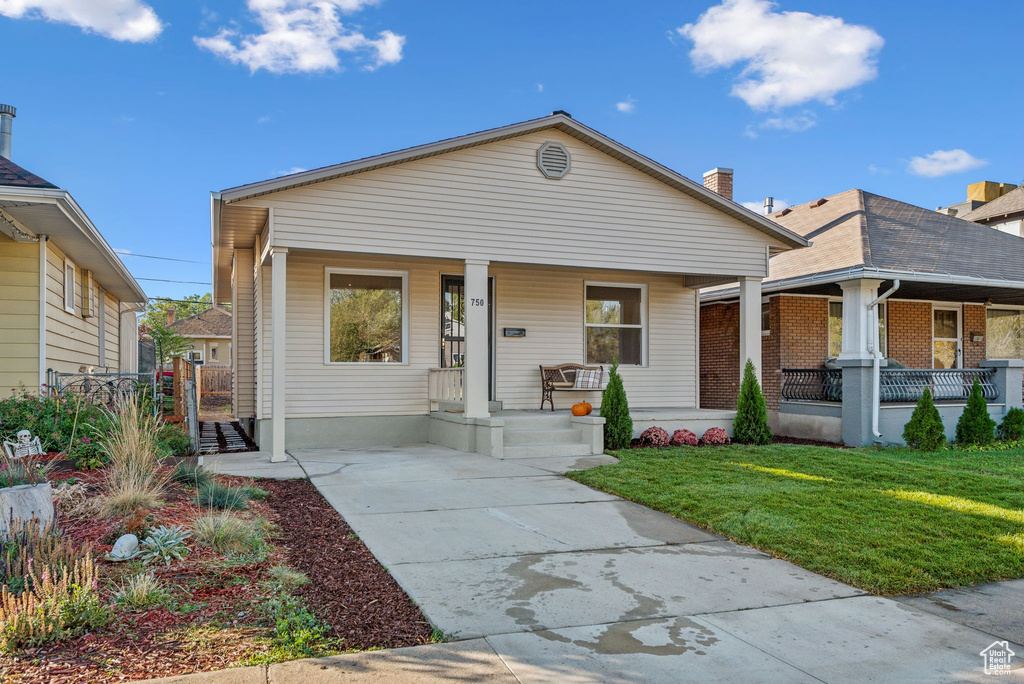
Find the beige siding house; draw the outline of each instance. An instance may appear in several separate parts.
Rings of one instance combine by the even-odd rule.
[[[137,365],[136,313],[145,305],[145,294],[69,193],[16,165],[5,156],[0,156],[0,393],[22,388],[34,392],[47,381],[47,370],[62,372],[135,372]]]
[[[175,319],[173,309],[168,309],[168,322],[171,329],[180,335],[189,339],[192,345],[191,351],[196,352],[207,367],[212,366],[231,366],[231,341],[233,328],[232,313],[227,309],[218,305],[194,315],[181,319]]]
[[[698,287],[710,283],[741,282],[746,357],[760,359],[760,280],[766,276],[768,255],[807,245],[804,239],[558,112],[547,117],[397,152],[225,190],[212,196],[212,227],[215,302],[232,302],[236,413],[252,423],[258,443],[280,460],[288,448],[312,445],[394,443],[432,441],[497,455],[524,447],[501,436],[541,401],[540,365],[574,362],[607,367],[618,358],[633,413],[642,425],[645,411],[681,421],[731,421],[731,414],[699,412]],[[554,393],[559,410],[583,398],[599,406],[600,391]],[[590,418],[573,426],[585,436],[599,430],[600,420]]]

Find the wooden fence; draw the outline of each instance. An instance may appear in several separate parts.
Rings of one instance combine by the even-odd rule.
[[[204,367],[199,370],[200,381],[201,387],[200,392],[201,396],[230,396],[232,393],[232,368]]]

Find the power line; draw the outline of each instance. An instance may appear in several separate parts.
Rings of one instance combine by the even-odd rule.
[[[135,277],[136,280],[152,281],[156,282],[173,283],[188,284],[211,285],[211,282],[193,281],[187,281],[175,280],[163,279],[151,278]]]
[[[116,253],[122,256],[127,256],[162,260],[186,263],[209,265],[210,262],[199,261],[168,257],[149,255],[118,251]]]

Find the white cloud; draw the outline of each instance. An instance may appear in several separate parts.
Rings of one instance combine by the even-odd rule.
[[[615,106],[617,111],[621,113],[629,114],[634,112],[636,103],[635,98],[629,97],[625,100],[617,102]]]
[[[538,93],[543,93],[544,91],[544,84],[542,83],[537,83],[536,85],[536,89]]]
[[[273,117],[270,115],[261,115],[256,120],[256,124],[261,125],[273,122]]]
[[[764,210],[764,205],[763,200],[759,202],[751,201],[741,202],[742,206],[758,214],[763,214]],[[773,211],[780,211],[790,206],[786,200],[773,199]]]
[[[678,34],[692,41],[691,59],[699,72],[745,64],[732,89],[732,94],[742,99],[754,109],[780,108],[817,100],[831,104],[838,93],[874,79],[877,74],[875,57],[885,41],[869,27],[845,23],[841,18],[793,11],[775,12],[776,4],[767,0],[726,0],[701,14],[696,22],[677,28]]]
[[[912,157],[909,163],[909,173],[925,177],[938,177],[980,167],[988,164],[986,160],[979,159],[962,149],[954,149],[950,150],[937,150],[923,157]]]
[[[774,117],[764,120],[760,125],[761,129],[778,130],[792,132],[803,132],[815,126],[817,122],[814,114],[810,112],[805,112],[801,114],[787,117]]]
[[[247,5],[263,32],[243,34],[236,25],[222,29],[214,36],[193,38],[197,45],[231,61],[246,66],[253,72],[263,69],[273,73],[290,73],[336,71],[340,69],[339,52],[356,54],[369,71],[401,60],[405,37],[385,29],[373,39],[341,22],[340,14],[356,12],[380,0],[247,0]]]
[[[869,164],[867,168],[868,172],[874,175],[888,175],[892,173],[891,169],[886,168],[873,164]]]
[[[0,15],[15,19],[39,19],[76,26],[82,29],[114,40],[130,42],[145,42],[153,40],[162,32],[163,26],[158,16],[150,6],[140,0],[0,0]]]
[[[283,176],[295,174],[303,172],[309,170],[304,167],[294,166],[288,169],[274,171],[277,176]]]

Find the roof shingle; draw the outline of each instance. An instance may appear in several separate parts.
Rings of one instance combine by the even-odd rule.
[[[4,157],[0,156],[0,185],[57,189],[57,186],[30,172]]]
[[[815,207],[810,203],[793,207],[791,212],[771,216],[777,223],[813,241],[812,247],[785,252],[772,257],[766,284],[801,276],[839,271],[861,267],[1024,282],[1024,239],[982,225],[860,190],[854,189],[828,197],[828,203]]]
[[[221,307],[213,307],[193,316],[175,321],[170,327],[179,334],[190,337],[201,337],[230,336],[232,332],[232,321],[231,312]]]
[[[1024,213],[1024,186],[1015,189],[977,208],[960,218],[969,221],[982,221],[987,219],[1020,213]]]

